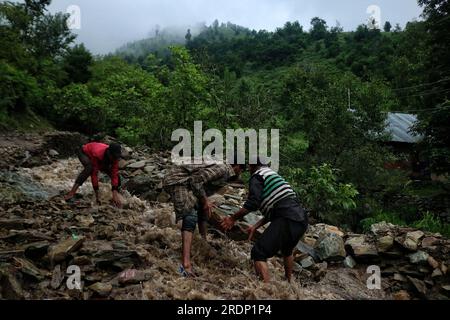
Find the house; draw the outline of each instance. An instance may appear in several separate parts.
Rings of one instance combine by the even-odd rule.
[[[417,178],[430,177],[429,166],[426,160],[422,159],[419,145],[423,138],[424,137],[414,132],[413,129],[418,120],[416,115],[403,113],[389,113],[386,122],[386,127],[385,131],[388,136],[387,140],[385,143],[390,146],[393,152],[399,160],[394,162],[385,164],[385,167],[391,169],[400,169],[409,171],[412,177]]]

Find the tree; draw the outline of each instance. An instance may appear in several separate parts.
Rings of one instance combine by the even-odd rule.
[[[187,43],[189,43],[191,41],[192,37],[191,30],[189,29],[188,28],[187,33],[185,37]]]
[[[384,27],[384,31],[386,32],[390,32],[392,28],[392,26],[390,22],[388,21],[386,21]]]
[[[317,40],[324,39],[326,36],[328,27],[326,21],[317,17],[316,17],[311,20],[311,28],[312,26],[310,33],[311,37],[313,40]]]
[[[63,68],[67,74],[67,78],[66,83],[87,83],[91,77],[90,65],[91,67],[93,60],[92,54],[87,50],[83,44],[77,45],[72,48],[68,49],[63,58]]]
[[[450,108],[449,104],[450,96],[450,91],[447,86],[450,80],[450,62],[448,58],[448,53],[450,50],[450,17],[450,0],[419,0],[419,4],[425,9],[423,15],[426,20],[425,24],[429,37],[430,54],[428,57],[426,82],[433,84],[424,94],[425,110],[419,113],[420,120],[419,131],[425,135],[425,139],[431,159],[432,167],[436,173],[446,174],[450,173],[450,152],[449,147],[450,128],[448,124],[450,117]]]

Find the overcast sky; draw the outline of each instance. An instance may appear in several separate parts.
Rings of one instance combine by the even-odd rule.
[[[127,42],[147,37],[157,24],[162,28],[170,26],[187,26],[202,23],[211,24],[216,18],[221,22],[229,21],[255,30],[264,29],[271,31],[278,27],[283,26],[285,22],[298,20],[307,30],[312,17],[318,16],[324,19],[333,27],[338,20],[345,30],[354,30],[356,26],[367,21],[368,17],[367,8],[372,5],[380,7],[381,22],[390,21],[394,26],[397,22],[403,27],[407,22],[416,18],[420,18],[421,10],[416,0],[279,0],[53,0],[50,12],[65,11],[71,5],[77,5],[81,11],[81,30],[74,30],[78,37],[78,42],[84,42],[89,49],[98,54],[110,52]]]

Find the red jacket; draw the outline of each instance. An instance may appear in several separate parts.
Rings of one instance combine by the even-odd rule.
[[[117,189],[119,185],[119,161],[117,160],[112,163],[110,168],[104,167],[104,159],[106,150],[109,148],[109,145],[93,142],[95,143],[90,143],[83,146],[83,152],[90,158],[93,168],[91,175],[91,179],[94,189],[98,189],[98,172],[100,171],[104,172],[110,176],[113,189]]]

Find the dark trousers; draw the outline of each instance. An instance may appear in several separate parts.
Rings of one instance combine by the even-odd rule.
[[[84,153],[82,149],[81,148],[78,152],[78,158],[79,160],[82,164],[84,168],[83,170],[78,176],[76,180],[76,184],[80,186],[82,186],[85,182],[91,175],[93,170],[93,167],[90,158]]]
[[[91,175],[93,170],[93,167],[90,158],[85,154],[81,148],[78,152],[78,157],[84,168],[82,172],[79,174],[76,180],[76,184],[80,186],[82,186],[85,182]],[[111,170],[107,170],[109,171],[105,171],[105,172],[111,179]],[[121,185],[121,178],[119,175],[119,188]]]

